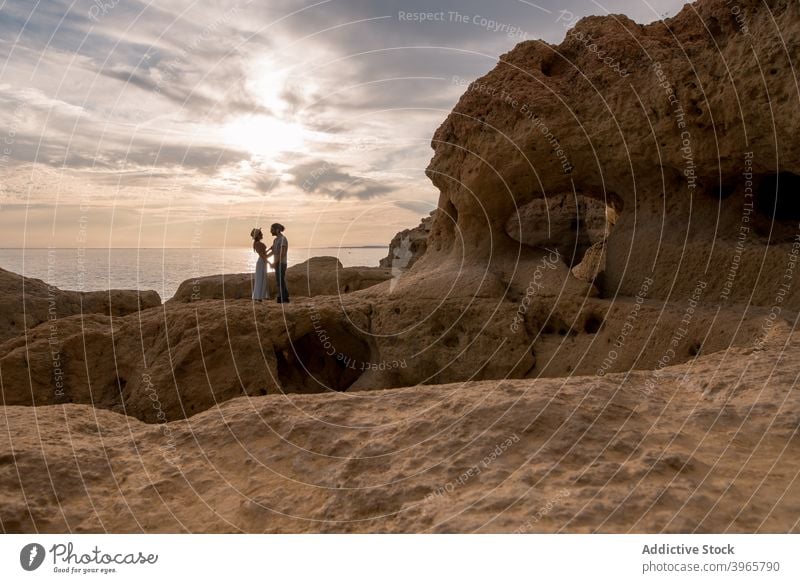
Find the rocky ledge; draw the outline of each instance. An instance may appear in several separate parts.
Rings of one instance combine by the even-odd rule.
[[[287,283],[292,297],[311,297],[325,295],[340,295],[367,288],[393,278],[391,270],[379,267],[343,267],[338,258],[324,256],[312,258],[302,263],[287,268]],[[240,274],[225,274],[201,277],[183,282],[170,301],[185,302],[209,299],[246,299],[252,297],[253,273]],[[267,274],[271,297],[276,297],[276,284],[274,271]]]
[[[37,279],[24,277],[18,274],[0,268],[0,342],[21,335],[40,324],[76,314],[102,314],[110,316],[122,316],[146,309],[161,305],[161,299],[156,291],[116,290],[85,292],[62,290]]]

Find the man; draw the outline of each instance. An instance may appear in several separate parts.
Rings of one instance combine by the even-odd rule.
[[[277,287],[276,303],[289,303],[289,295],[285,277],[287,265],[288,247],[288,240],[283,234],[285,227],[277,222],[271,225],[270,232],[275,237],[272,246],[269,251],[273,256]]]

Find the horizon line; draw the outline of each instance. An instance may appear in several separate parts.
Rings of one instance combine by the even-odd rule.
[[[212,247],[171,247],[167,246],[159,247],[67,247],[39,247],[29,246],[27,247],[0,247],[0,250],[47,250],[51,249],[74,250],[81,249],[104,250],[117,249],[121,250],[136,249],[146,250],[159,249],[187,249],[191,250],[204,249],[233,249],[240,248],[246,250],[250,247],[227,246],[229,247],[220,246]],[[379,245],[362,245],[336,246],[316,246],[310,247],[298,246],[293,248],[300,249],[352,249],[375,248],[388,248],[389,244],[383,244]]]

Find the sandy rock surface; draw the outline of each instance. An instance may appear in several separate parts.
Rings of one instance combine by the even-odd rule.
[[[733,349],[660,371],[560,379],[473,382],[379,392],[239,398],[187,420],[155,425],[85,405],[5,408],[0,429],[0,522],[6,532],[618,532],[799,532],[800,484],[796,460],[800,454],[800,399],[793,387],[800,350],[800,338],[783,330],[757,349]]]
[[[427,173],[442,194],[421,268],[436,269],[451,257],[481,266],[515,289],[524,289],[530,279],[525,274],[546,252],[509,233],[506,225],[517,223],[558,223],[563,213],[543,210],[536,222],[526,212],[534,201],[567,195],[595,198],[616,215],[608,238],[605,271],[597,286],[602,296],[635,295],[644,276],[655,278],[650,297],[672,300],[688,296],[698,280],[706,281],[709,301],[774,304],[783,272],[792,264],[790,253],[799,234],[800,208],[795,195],[800,187],[800,143],[796,138],[798,91],[794,69],[800,41],[800,5],[790,0],[735,2],[735,7],[746,19],[738,22],[729,1],[707,0],[688,5],[675,17],[643,26],[622,15],[564,20],[566,39],[557,46],[534,40],[522,42],[503,56],[494,69],[465,88],[462,98],[433,136],[434,155]],[[800,309],[800,284],[793,284],[783,300],[784,306]],[[573,246],[583,247],[581,229],[572,232]]]

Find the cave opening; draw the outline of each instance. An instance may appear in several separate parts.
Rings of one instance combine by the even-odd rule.
[[[517,206],[506,221],[505,233],[514,240],[531,247],[548,250],[556,249],[566,265],[571,268],[576,266],[582,262],[590,248],[605,243],[616,223],[622,206],[621,200],[609,192],[607,196],[599,197],[589,193],[564,192],[535,197],[524,204]]]
[[[444,201],[440,199],[438,210],[438,215],[431,228],[431,234],[437,233],[432,238],[429,234],[428,245],[433,240],[433,248],[440,250],[448,248],[451,244],[455,242],[458,222],[458,211],[453,203],[448,199],[443,196]]]
[[[458,223],[458,211],[454,204],[449,200],[447,200],[446,203],[440,210],[449,220],[448,228],[451,229],[451,233],[455,233]]]
[[[543,75],[550,78],[553,74],[553,57],[549,58],[546,58],[542,60],[540,65],[540,69]]]
[[[584,331],[588,334],[595,334],[599,331],[602,326],[603,322],[603,317],[594,314],[590,314],[587,318],[584,324]]]
[[[764,176],[759,183],[756,189],[755,196],[756,209],[764,216],[775,221],[800,221],[800,176],[790,172],[783,171],[777,173]]]
[[[331,391],[340,392],[346,391],[370,366],[370,349],[367,343],[339,323],[319,322],[313,331],[291,341],[289,347],[275,348],[278,378],[284,393],[322,393]]]

